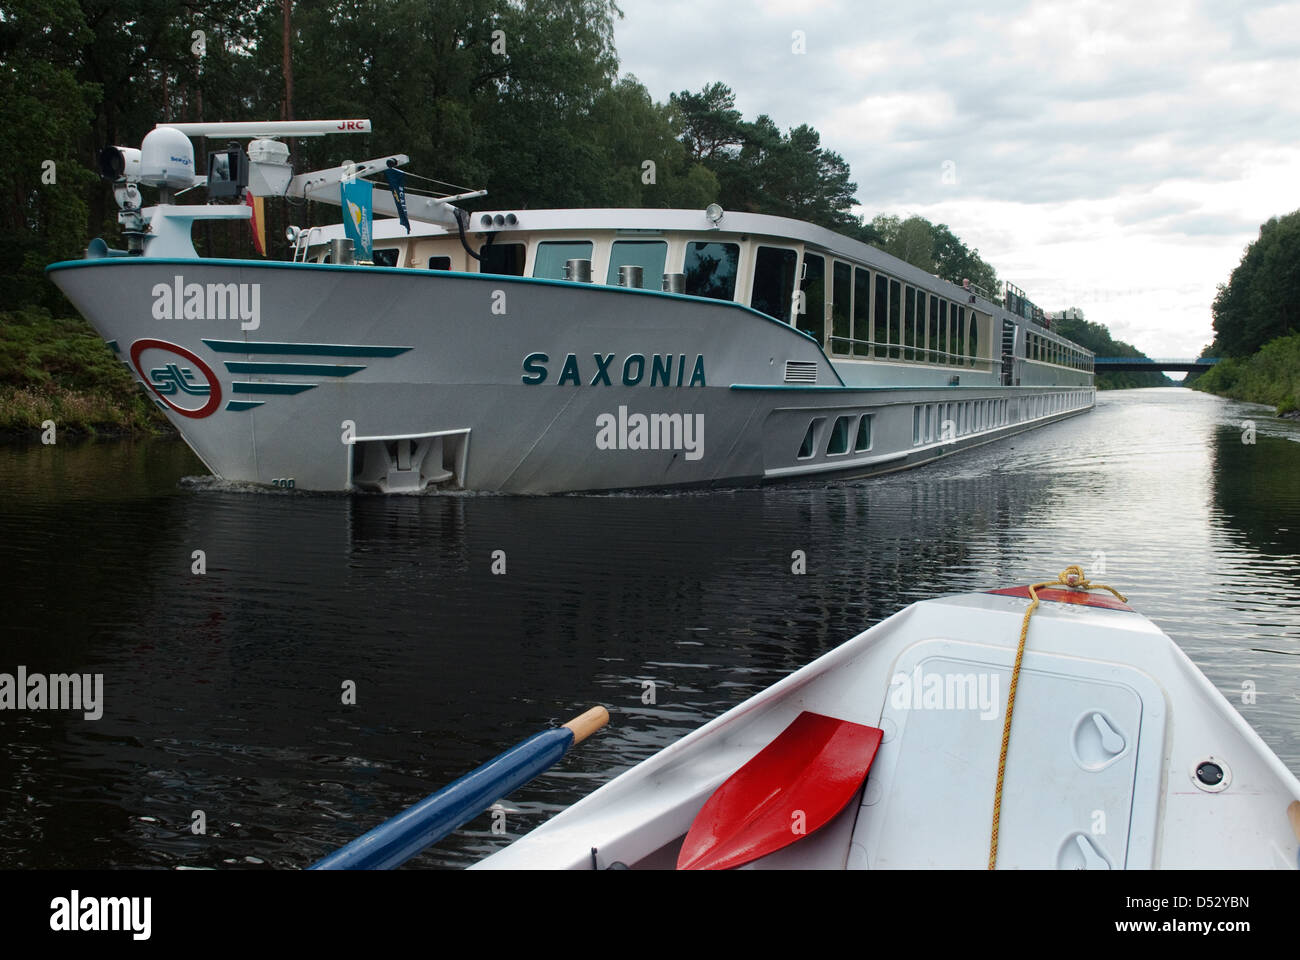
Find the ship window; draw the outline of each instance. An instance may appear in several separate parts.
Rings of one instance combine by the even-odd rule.
[[[863,415],[859,420],[855,444],[854,448],[855,452],[863,452],[869,450],[872,444],[872,429],[871,427],[872,415]]]
[[[833,267],[832,292],[832,330],[831,353],[846,355],[852,352],[849,341],[850,329],[851,288],[852,287],[851,266],[845,262],[835,261]],[[847,433],[848,425],[845,421],[845,442],[847,450]]]
[[[938,326],[938,363],[945,364],[950,361],[947,355],[948,347],[948,320],[947,311],[948,305],[947,301],[941,299],[939,303]]]
[[[912,360],[914,356],[912,348],[915,344],[915,326],[916,290],[908,284],[905,289],[903,323],[904,327],[903,334],[903,342],[905,346],[903,358],[907,360]]]
[[[564,280],[566,262],[571,259],[591,259],[593,244],[589,241],[548,241],[537,244],[532,277],[557,280]]]
[[[978,351],[977,317],[972,311],[969,316],[968,345],[968,356],[972,366],[975,364]]]
[[[900,351],[898,345],[902,342],[901,333],[901,284],[895,280],[890,280],[890,289],[889,319],[890,335],[890,358],[900,358]]]
[[[451,270],[451,258],[448,256],[430,256],[428,264],[428,269],[441,270]]]
[[[931,296],[929,300],[929,363],[941,362],[937,353],[939,338],[939,298]]]
[[[816,418],[810,422],[802,442],[798,455],[798,459],[810,459],[815,455],[816,445],[816,435],[819,425],[824,423],[825,418]]]
[[[626,265],[640,266],[643,272],[641,289],[661,290],[667,252],[667,243],[663,241],[616,241],[612,244],[606,281],[607,285],[617,285],[619,280],[619,268]]]
[[[871,335],[869,314],[870,308],[870,273],[867,269],[855,268],[854,275],[853,318],[852,335],[854,339],[854,353],[858,356],[869,356]]]
[[[487,244],[480,249],[479,273],[514,276],[524,276],[526,252],[525,244]]]
[[[828,456],[840,455],[848,452],[850,422],[852,418],[848,416],[841,416],[836,418],[832,429],[827,451]]]
[[[824,343],[825,264],[821,256],[805,254],[804,273],[801,283],[800,312],[797,322],[798,328],[814,336],[819,343]]]
[[[921,442],[921,426],[922,420],[921,411],[922,407],[918,405],[913,407],[913,445],[919,445]]]
[[[688,245],[684,265],[686,294],[721,300],[733,300],[739,257],[739,245],[732,243],[708,242],[693,242]]]
[[[756,251],[754,274],[751,291],[750,306],[756,310],[786,323],[790,322],[792,300],[794,292],[795,274],[798,256],[795,250],[790,249],[759,246]]]
[[[887,324],[888,306],[888,280],[884,275],[876,273],[876,282],[874,316],[875,320],[875,338],[877,342],[875,355],[879,357],[887,356],[888,352],[887,348],[880,345],[887,345],[889,341],[889,332]]]
[[[392,267],[396,267],[398,263],[399,251],[397,248],[384,248],[372,250],[372,262],[377,266]]]
[[[927,296],[923,291],[918,290],[916,294],[917,298],[915,328],[915,343],[918,348],[914,357],[921,362],[925,361],[925,352],[927,316],[926,300]]]

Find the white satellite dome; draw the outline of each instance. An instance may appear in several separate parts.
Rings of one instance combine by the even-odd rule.
[[[159,125],[146,136],[141,144],[140,169],[140,182],[148,185],[173,189],[183,189],[193,186],[195,181],[194,147],[188,137],[177,129]]]

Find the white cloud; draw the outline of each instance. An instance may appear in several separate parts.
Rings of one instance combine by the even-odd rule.
[[[987,0],[976,13],[933,0],[888,4],[762,2],[744,9],[723,0],[624,0],[616,40],[625,71],[635,73],[657,99],[718,80],[731,86],[747,119],[766,112],[784,129],[808,122],[851,164],[864,215],[916,213],[946,224],[1047,310],[1073,305],[1154,356],[1191,355],[1211,338],[1209,304],[1266,218],[1300,208],[1300,104],[1294,94],[1300,45],[1300,4],[1200,2],[1185,0],[1140,4],[1083,0]],[[806,31],[808,53],[790,53],[790,31]],[[957,183],[943,183],[943,163],[955,164]]]

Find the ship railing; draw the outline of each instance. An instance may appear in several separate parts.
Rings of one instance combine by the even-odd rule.
[[[1000,367],[1001,362],[987,357],[975,357],[965,354],[936,350],[917,344],[906,344],[868,340],[832,335],[829,339],[832,358],[897,360],[955,367],[981,368],[985,363]],[[866,352],[858,351],[859,346],[866,348]],[[843,344],[848,344],[847,349],[840,349]]]
[[[323,229],[318,226],[313,226],[304,231],[300,231],[295,239],[292,251],[292,262],[306,262],[312,242],[312,236],[319,233],[323,235]]]

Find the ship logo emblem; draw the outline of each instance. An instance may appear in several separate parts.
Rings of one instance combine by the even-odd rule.
[[[147,338],[135,341],[130,350],[131,363],[140,378],[161,403],[174,412],[193,419],[208,417],[220,407],[222,393],[219,381],[209,366],[195,354],[181,346],[160,340]]]

